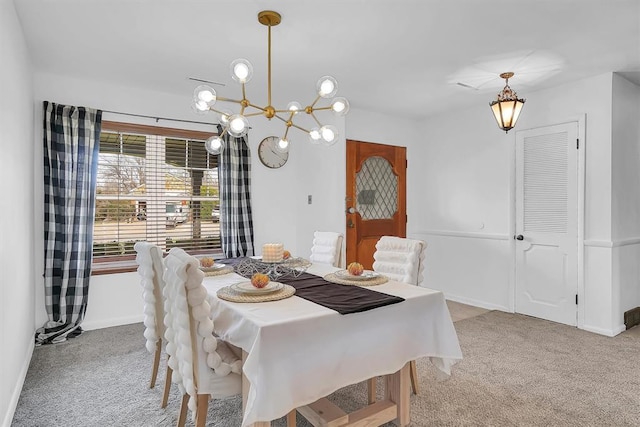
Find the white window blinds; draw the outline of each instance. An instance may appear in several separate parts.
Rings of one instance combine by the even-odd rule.
[[[136,241],[150,241],[165,250],[178,246],[192,253],[204,252],[211,253],[220,251],[219,204],[217,157],[210,154],[204,149],[204,139],[210,135],[198,132],[107,122],[103,122],[100,143],[97,183],[93,249],[95,261],[118,260],[135,257],[133,246]]]

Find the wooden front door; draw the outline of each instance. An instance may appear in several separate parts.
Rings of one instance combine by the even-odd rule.
[[[351,140],[347,140],[346,168],[346,264],[356,261],[362,263],[366,270],[372,268],[375,246],[380,237],[384,235],[406,237],[406,148]]]

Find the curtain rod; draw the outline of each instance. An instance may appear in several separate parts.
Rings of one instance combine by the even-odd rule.
[[[108,110],[102,110],[102,112],[123,115],[138,117],[154,119],[156,120],[156,124],[160,120],[174,121],[179,122],[199,124],[209,125],[213,126],[217,126],[217,123],[208,122],[204,122],[188,120],[177,119],[160,117],[146,115],[130,113],[120,112]]]

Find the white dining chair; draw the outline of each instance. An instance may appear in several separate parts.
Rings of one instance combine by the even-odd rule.
[[[342,233],[321,231],[315,231],[311,250],[310,261],[316,263],[327,264],[336,267],[342,267],[342,247],[343,237]]]
[[[178,426],[184,426],[188,409],[192,411],[192,416],[197,427],[205,427],[209,399],[218,399],[236,395],[242,393],[242,350],[226,342],[214,335],[214,323],[212,318],[210,298],[202,282],[204,274],[199,267],[199,261],[179,248],[172,248],[165,259],[165,296],[167,314],[165,318],[167,345],[169,364],[173,370],[173,382],[177,383],[183,396],[178,419]],[[295,409],[287,417],[287,427],[295,426],[295,421],[291,424],[292,414],[295,418]]]
[[[376,244],[376,250],[373,256],[374,257],[373,270],[384,274],[391,279],[413,285],[418,285],[422,282],[423,278],[425,251],[427,244],[421,240],[403,238],[392,236],[382,236]]]
[[[229,346],[213,334],[214,326],[207,292],[202,283],[204,274],[199,268],[199,261],[179,248],[172,248],[165,259],[165,295],[167,312],[165,317],[167,345],[167,352],[169,356],[169,365],[173,370],[173,382],[177,384],[183,396],[177,426],[184,426],[188,407],[192,412],[192,416],[197,426],[205,426],[209,398],[222,398],[240,394],[242,389],[241,368],[241,356],[233,352]]]
[[[164,268],[161,249],[157,246],[145,241],[138,241],[134,246],[136,253],[136,260],[143,290],[145,337],[147,350],[154,355],[150,384],[150,388],[154,388],[156,382],[161,355],[163,348],[163,338],[165,330],[164,323],[164,299],[163,294],[164,282],[163,278]],[[172,373],[171,368],[167,366],[163,395],[161,403],[162,408],[166,407],[170,390]]]
[[[382,236],[376,244],[376,250],[373,255],[374,259],[373,270],[386,275],[389,279],[413,285],[418,285],[423,281],[423,276],[426,242],[420,240],[396,237],[394,236]],[[416,361],[414,360],[410,362],[410,374],[412,389],[415,394],[418,394],[418,387]],[[370,401],[375,395],[375,380],[370,380],[370,390],[369,395]]]

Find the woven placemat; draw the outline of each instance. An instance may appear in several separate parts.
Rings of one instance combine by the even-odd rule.
[[[226,274],[234,272],[234,270],[232,266],[225,265],[224,267],[218,269],[207,271],[202,270],[206,277],[207,276],[217,276]]]
[[[217,292],[218,298],[232,302],[247,303],[251,303],[273,301],[284,299],[293,296],[295,293],[295,288],[289,285],[284,284],[282,289],[277,291],[262,295],[251,295],[238,292],[234,290],[229,286],[221,288]]]
[[[330,273],[322,277],[329,282],[346,285],[365,286],[374,286],[383,284],[388,281],[388,277],[381,275],[370,279],[364,280],[353,280],[345,279],[340,277],[334,273]]]

